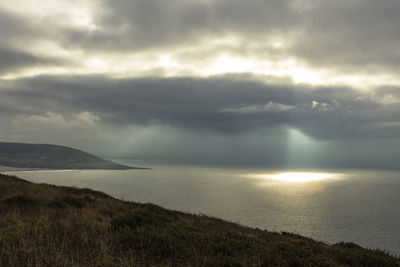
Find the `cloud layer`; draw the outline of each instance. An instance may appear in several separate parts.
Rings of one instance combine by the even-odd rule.
[[[400,76],[398,69],[400,54],[400,31],[398,25],[399,1],[395,0],[268,0],[218,0],[170,0],[167,6],[164,0],[83,0],[43,0],[39,6],[36,0],[16,0],[0,4],[0,139],[7,141],[50,142],[82,147],[100,154],[118,156],[147,155],[162,155],[231,161],[261,162],[269,165],[363,167],[396,168],[400,154],[396,149],[400,134]]]
[[[333,139],[389,136],[394,137],[399,134],[396,124],[400,122],[398,115],[400,110],[400,94],[397,88],[380,88],[374,91],[363,92],[347,87],[313,87],[302,85],[288,85],[266,84],[253,79],[246,79],[230,75],[206,79],[188,78],[173,78],[109,79],[97,76],[41,77],[8,82],[2,86],[0,104],[6,115],[44,115],[48,112],[60,113],[66,116],[73,113],[89,112],[98,116],[105,122],[116,125],[148,125],[155,124],[194,129],[201,129],[231,133],[249,131],[260,128],[284,125],[299,129],[309,136],[322,139]]]
[[[310,154],[309,165],[318,162],[317,152],[312,149],[312,143],[318,144],[332,156],[329,160],[333,166],[337,160],[339,166],[351,164],[340,160],[364,148],[377,146],[370,155],[363,153],[362,158],[368,156],[369,165],[380,150],[379,158],[390,149],[385,158],[392,157],[398,153],[391,143],[399,141],[400,121],[398,115],[400,111],[400,94],[397,88],[381,88],[376,91],[362,92],[346,87],[335,88],[325,87],[317,88],[308,86],[267,84],[255,80],[232,76],[224,76],[206,79],[185,78],[109,79],[97,76],[73,77],[41,77],[7,82],[1,87],[0,112],[2,135],[14,140],[20,138],[29,141],[44,142],[41,136],[46,136],[46,140],[61,140],[70,144],[78,144],[93,149],[99,142],[103,144],[95,150],[102,154],[110,153],[109,147],[113,147],[115,155],[146,155],[150,154],[184,156],[207,157],[207,153],[214,155],[216,159],[234,160],[246,158],[250,161],[286,162],[289,154],[298,155],[298,159],[304,160],[304,154]],[[310,140],[307,146],[301,148],[301,141]],[[290,134],[293,130],[302,134]]]
[[[13,5],[6,3],[0,4],[0,33],[3,38],[3,48],[10,52],[0,52],[0,62],[11,61],[9,70],[4,63],[0,71],[12,77],[26,76],[28,67],[49,61],[40,58],[48,53],[59,60],[57,66],[46,64],[34,71],[41,74],[78,73],[99,73],[126,77],[138,75],[145,76],[149,73],[165,76],[210,75],[228,72],[254,72],[260,75],[286,76],[300,82],[312,82],[316,84],[349,84],[360,87],[390,84],[399,85],[400,79],[397,69],[400,57],[399,46],[400,34],[397,19],[400,3],[395,0],[374,1],[370,0],[341,0],[337,1],[317,0],[310,1],[296,0],[252,0],[244,2],[237,0],[198,0],[192,1],[170,0],[167,8],[163,0],[133,1],[122,0],[116,1],[103,0],[67,1],[44,1],[39,10],[34,0],[18,0]],[[74,61],[77,66],[71,67],[66,59]]]

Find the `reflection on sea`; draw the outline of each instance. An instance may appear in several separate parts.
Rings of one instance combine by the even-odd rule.
[[[310,172],[282,172],[278,173],[258,174],[250,174],[246,176],[251,177],[263,179],[268,179],[277,181],[288,182],[311,182],[324,180],[329,179],[333,179],[339,177],[339,174],[332,173]]]

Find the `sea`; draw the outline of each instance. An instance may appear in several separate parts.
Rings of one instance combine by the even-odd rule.
[[[343,241],[356,243],[367,248],[377,248],[398,256],[400,255],[400,172],[392,171],[348,170],[298,170],[276,169],[258,167],[206,166],[195,164],[170,163],[149,160],[130,162],[134,166],[144,166],[152,169],[132,170],[95,170],[33,171],[13,172],[12,174],[32,182],[71,186],[98,190],[120,199],[143,203],[153,203],[169,209],[221,218],[247,226],[278,232],[286,231],[299,234],[332,244]]]

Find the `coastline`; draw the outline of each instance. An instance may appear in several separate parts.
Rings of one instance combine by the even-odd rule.
[[[21,171],[37,171],[44,170],[48,170],[50,169],[42,168],[24,168],[12,167],[8,166],[0,165],[0,173],[16,172]]]
[[[150,170],[151,168],[134,167],[117,169],[60,169],[40,168],[25,168],[15,167],[0,165],[0,174],[7,174],[15,172],[37,171],[70,171],[89,170]]]

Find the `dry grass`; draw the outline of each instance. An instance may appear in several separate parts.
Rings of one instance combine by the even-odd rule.
[[[368,250],[351,243],[344,243],[329,245],[296,235],[285,233],[279,234],[245,227],[217,219],[171,211],[149,204],[139,204],[117,200],[102,193],[90,190],[31,183],[14,177],[0,175],[0,266],[347,266],[400,266],[400,260],[379,250]]]

